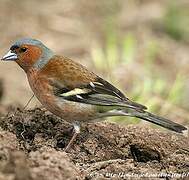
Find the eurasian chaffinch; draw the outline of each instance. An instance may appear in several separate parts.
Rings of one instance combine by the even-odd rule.
[[[71,123],[78,122],[90,122],[96,119],[112,116],[127,116],[136,117],[153,123],[174,131],[181,133],[186,127],[159,116],[153,114],[147,111],[147,108],[143,105],[137,103],[130,100],[118,89],[108,82],[87,69],[80,64],[66,57],[57,55],[53,51],[48,48],[41,42],[37,40],[28,38],[24,38],[17,41],[11,46],[10,51],[1,59],[5,61],[15,61],[26,73],[30,85],[35,95],[47,110]],[[74,123],[75,132],[66,149],[68,150],[76,137],[80,130],[78,123]]]

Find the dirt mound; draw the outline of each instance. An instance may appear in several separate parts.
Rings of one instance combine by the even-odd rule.
[[[110,178],[141,179],[141,177],[146,177],[151,180],[153,175],[155,178],[177,176],[177,178],[189,176],[189,139],[182,135],[170,132],[161,132],[157,130],[148,128],[132,126],[126,126],[122,127],[116,124],[104,123],[91,123],[82,125],[82,132],[77,139],[69,153],[65,153],[64,150],[72,135],[72,127],[68,124],[60,119],[40,109],[25,111],[18,110],[8,117],[1,117],[0,126],[3,129],[0,129],[0,180],[31,180],[42,180],[83,179]]]

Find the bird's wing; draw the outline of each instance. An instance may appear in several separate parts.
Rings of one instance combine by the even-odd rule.
[[[77,63],[70,60],[71,59],[65,59],[65,58],[61,61],[57,61],[58,65],[55,66],[60,67],[62,66],[62,68],[56,70],[63,73],[58,75],[60,76],[55,78],[51,78],[51,84],[54,88],[54,94],[59,97],[69,101],[71,101],[89,104],[95,105],[108,106],[116,106],[131,107],[131,108],[144,110],[148,108],[140,104],[133,102],[126,97],[125,96],[122,92],[108,82],[87,70],[86,68]],[[52,65],[48,68],[48,74],[50,73],[49,69],[55,67]],[[77,71],[73,71],[73,69],[77,69]],[[58,60],[61,57],[57,57]],[[74,78],[77,77],[79,78]]]

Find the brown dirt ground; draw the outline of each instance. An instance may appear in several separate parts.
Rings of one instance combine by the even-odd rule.
[[[69,153],[64,152],[64,148],[71,137],[71,130],[69,125],[58,118],[40,109],[36,109],[28,111],[14,110],[10,107],[6,107],[0,104],[0,180],[50,180],[79,179],[141,179],[142,176],[148,176],[144,179],[152,179],[149,175],[158,175],[165,179],[176,179],[168,176],[175,175],[170,173],[177,173],[184,176],[184,173],[189,173],[189,139],[182,135],[169,132],[163,132],[153,129],[137,126],[124,126],[107,123],[102,123],[84,124],[82,127],[82,133],[78,136],[77,140]],[[91,50],[97,42],[101,44],[105,44],[106,35],[103,31],[106,17],[116,12],[112,12],[113,3],[109,8],[105,9],[102,3],[107,4],[108,0],[89,1],[83,0],[73,1],[61,0],[44,2],[35,0],[31,1],[17,1],[5,0],[1,2],[0,10],[0,24],[1,34],[0,53],[2,57],[13,40],[17,39],[24,36],[31,36],[41,40],[59,54],[64,54],[94,69],[91,56]],[[146,51],[149,42],[159,42],[160,46],[163,50],[157,59],[161,70],[160,73],[166,73],[165,77],[170,75],[174,80],[176,72],[185,72],[188,76],[188,43],[175,41],[171,39],[165,34],[156,28],[156,26],[161,27],[159,23],[163,17],[166,10],[166,4],[170,0],[140,0],[135,3],[131,0],[129,1],[123,1],[122,8],[117,10],[116,26],[120,35],[121,39],[131,32],[135,35],[138,43],[136,61],[133,66],[128,67],[124,66],[120,69],[115,68],[114,74],[118,75],[118,81],[129,74],[129,78],[124,81],[123,85],[127,84],[128,88],[132,86],[132,78],[137,79],[138,75],[144,74],[143,68],[136,71],[136,67],[140,67]],[[1,63],[0,74],[0,101],[5,104],[14,104],[15,107],[19,103],[23,106],[32,94],[28,87],[25,76],[15,63]],[[183,103],[188,110],[188,96],[187,95]],[[173,113],[183,114],[178,108]],[[179,119],[188,119],[188,113],[184,113],[184,118]],[[8,116],[4,116],[8,110],[11,112]],[[183,0],[185,7],[187,1]],[[166,69],[172,69],[170,72]],[[189,178],[185,175],[185,179]]]
[[[5,117],[1,117],[0,124],[0,180],[45,180],[84,179],[142,179],[136,176],[161,175],[165,180],[164,173],[171,176],[171,173],[177,173],[184,176],[184,173],[189,173],[189,143],[188,138],[182,135],[170,132],[161,132],[159,130],[136,126],[121,126],[116,124],[104,123],[91,123],[82,125],[82,132],[77,139],[69,153],[64,152],[64,148],[68,142],[72,135],[71,126],[61,120],[53,115],[49,114],[45,111],[38,108],[33,110],[23,110],[18,109],[10,113]],[[150,176],[144,179],[152,179]],[[159,179],[157,177],[153,179]],[[167,179],[171,179],[169,176]]]

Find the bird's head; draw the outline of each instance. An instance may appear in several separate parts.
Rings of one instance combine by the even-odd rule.
[[[19,66],[21,66],[27,73],[27,70],[31,68],[31,67],[41,69],[49,60],[54,55],[52,51],[48,48],[41,42],[37,40],[29,38],[24,38],[19,40],[18,40],[11,46],[9,51],[8,52],[1,60],[8,61],[13,61],[17,62]]]

